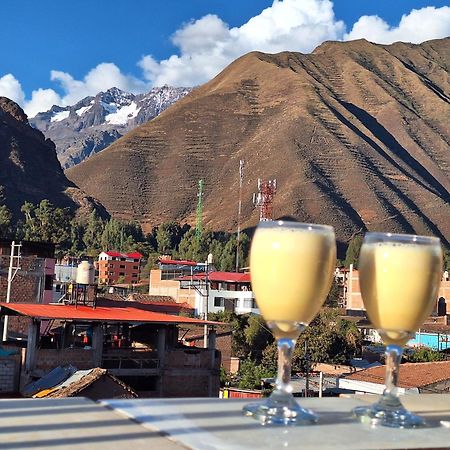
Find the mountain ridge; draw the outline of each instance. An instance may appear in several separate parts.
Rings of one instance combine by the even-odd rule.
[[[54,144],[39,131],[31,127],[23,110],[13,101],[5,97],[0,97],[0,165],[2,169],[0,173],[0,202],[8,207],[17,219],[20,215],[20,209],[25,201],[37,204],[42,200],[47,199],[57,207],[67,207],[81,215],[85,215],[94,208],[102,215],[106,213],[103,207],[94,199],[81,190],[72,182],[66,178],[57,159]]]
[[[31,125],[41,131],[56,144],[58,158],[63,168],[67,168],[77,164],[106,147],[135,127],[152,119],[185,95],[190,92],[190,88],[175,88],[167,86],[153,88],[147,93],[136,95],[114,87],[101,92],[94,96],[85,97],[73,105],[64,107],[55,105],[48,111],[39,113],[30,120]]]
[[[310,54],[283,52],[275,55],[253,52],[236,60],[211,81],[196,89],[152,121],[138,127],[97,155],[66,172],[69,178],[100,199],[109,212],[117,217],[137,220],[147,227],[171,219],[195,223],[196,191],[198,179],[205,179],[204,223],[212,228],[237,229],[238,160],[244,159],[246,164],[243,197],[242,226],[253,226],[257,221],[257,214],[250,200],[259,179],[278,178],[278,191],[274,200],[275,216],[289,215],[304,221],[327,223],[335,226],[339,239],[346,241],[358,230],[378,230],[438,235],[447,245],[450,237],[449,211],[450,171],[450,82],[447,75],[450,62],[450,37],[417,45],[400,43],[383,45],[362,41],[324,43]],[[101,184],[114,178],[115,184],[100,191],[92,181],[96,176]]]

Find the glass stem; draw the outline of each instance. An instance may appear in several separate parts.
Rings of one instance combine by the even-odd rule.
[[[403,351],[403,347],[396,345],[388,345],[385,350],[386,360],[386,370],[385,389],[381,398],[380,402],[383,406],[391,408],[397,408],[401,406],[401,402],[398,398],[398,391],[397,387],[398,381],[400,363]]]
[[[292,357],[295,346],[296,341],[292,339],[286,338],[281,338],[277,340],[278,356],[278,372],[276,382],[276,390],[279,394],[290,395],[292,392],[292,386],[290,385],[291,375],[291,365]]]

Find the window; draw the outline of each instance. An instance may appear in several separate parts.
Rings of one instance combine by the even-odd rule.
[[[53,286],[53,275],[45,275],[45,285],[44,289],[47,290],[52,290]]]
[[[137,273],[133,273],[131,276],[134,278],[138,277],[138,274]]]
[[[224,298],[222,297],[214,297],[214,307],[223,307],[224,305]]]
[[[114,275],[114,273],[115,272],[111,271],[109,273],[110,276]]]
[[[133,270],[138,270],[139,268],[139,266],[133,266]]]
[[[125,276],[125,273],[123,272],[119,272],[119,276]]]
[[[125,267],[125,265],[120,265],[120,267],[119,265],[120,269],[124,269]]]

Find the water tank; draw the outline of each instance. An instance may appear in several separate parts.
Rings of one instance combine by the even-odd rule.
[[[94,266],[90,263],[87,261],[83,261],[77,265],[77,270],[76,283],[79,284],[89,285],[93,285],[94,283],[95,273]]]

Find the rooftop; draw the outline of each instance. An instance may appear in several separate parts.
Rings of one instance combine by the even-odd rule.
[[[425,386],[450,379],[450,361],[440,361],[438,362],[416,363],[406,363],[400,365],[399,378],[398,386],[404,388],[416,388]],[[386,366],[378,366],[354,373],[345,377],[345,379],[380,384],[384,385],[385,381]]]
[[[10,303],[0,302],[0,306],[3,314],[25,316],[40,319],[73,320],[95,322],[123,322],[171,324],[200,324],[217,325],[219,322],[206,321],[198,319],[160,313],[132,307],[115,306],[111,307],[99,306],[95,308],[85,306],[81,306],[58,304],[42,304]]]

